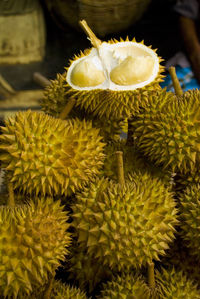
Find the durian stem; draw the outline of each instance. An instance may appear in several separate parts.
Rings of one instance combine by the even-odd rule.
[[[170,66],[172,67],[169,68],[169,72],[173,83],[173,88],[174,86],[175,93],[177,96],[181,96],[183,93],[183,91],[181,87],[180,83],[176,74],[176,72],[175,67]]]
[[[85,20],[80,20],[82,21],[79,21],[80,26],[81,26],[88,37],[91,43],[95,48],[99,48],[99,47],[101,44],[102,43],[101,40],[99,40],[90,28]]]
[[[8,205],[12,207],[15,206],[14,192],[13,188],[13,184],[10,182],[9,181],[8,186],[9,197],[8,200]]]
[[[118,179],[118,183],[122,185],[123,186],[125,182],[124,175],[123,159],[123,153],[122,151],[118,151],[116,152],[117,160],[117,165]]]
[[[51,276],[50,281],[49,279],[49,283],[46,290],[44,294],[44,297],[42,298],[46,299],[50,299],[51,297],[52,287],[53,289],[54,276]]]
[[[154,263],[152,262],[153,263],[149,263],[148,266],[148,283],[150,288],[154,288],[155,286],[155,282],[154,267]]]
[[[67,118],[68,115],[72,109],[75,104],[75,101],[77,101],[73,98],[71,98],[66,105],[62,111],[59,116],[59,118],[63,120]]]

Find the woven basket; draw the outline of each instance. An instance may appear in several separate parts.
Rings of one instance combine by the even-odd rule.
[[[107,34],[119,32],[127,28],[134,23],[140,19],[147,8],[151,1],[152,0],[84,0],[45,0],[49,11],[52,16],[57,24],[64,29],[67,24],[77,29],[79,29],[78,21],[82,19],[86,20],[88,24],[96,34],[100,36],[104,36]]]
[[[40,4],[39,0],[8,0],[4,1],[0,1],[0,46],[0,64],[12,64],[21,63],[23,64],[42,60],[45,54],[46,32],[45,21],[42,8]]]

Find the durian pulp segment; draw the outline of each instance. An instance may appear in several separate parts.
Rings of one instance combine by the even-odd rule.
[[[68,70],[67,77],[67,81],[72,88],[78,90],[107,89],[118,91],[129,90],[134,90],[138,88],[141,88],[146,85],[151,83],[157,76],[159,72],[159,58],[155,52],[155,51],[141,43],[132,42],[128,41],[129,42],[120,42],[112,44],[104,42],[101,45],[98,49],[92,48],[89,54],[73,61]]]

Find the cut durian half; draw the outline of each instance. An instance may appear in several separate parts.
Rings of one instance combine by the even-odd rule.
[[[132,41],[124,41],[122,42],[117,42],[112,44],[104,42],[102,44],[98,49],[92,48],[89,54],[73,61],[67,72],[67,82],[73,89],[80,90],[93,90],[99,88],[104,90],[107,89],[115,91],[134,90],[138,88],[141,88],[149,84],[156,79],[159,72],[159,59],[155,51],[141,43],[139,43]]]
[[[159,83],[162,81],[164,68],[161,64],[162,59],[157,54],[150,46],[146,46],[143,42],[138,42],[134,39],[130,41],[127,37],[125,41],[120,38],[120,41],[114,40],[103,42],[97,39],[86,23],[86,32],[92,35],[91,42],[95,46],[76,57],[70,61],[70,65],[67,69],[66,82],[67,80],[67,96],[76,98],[76,105],[87,110],[92,113],[101,117],[114,118],[129,117],[138,112],[140,107],[147,104],[146,100],[147,92],[160,88]],[[145,94],[145,100],[142,98]]]

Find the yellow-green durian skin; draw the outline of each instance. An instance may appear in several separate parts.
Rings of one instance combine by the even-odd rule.
[[[181,220],[180,224],[181,228],[181,236],[186,243],[187,247],[191,249],[191,254],[196,256],[199,260],[200,258],[200,215],[199,217],[200,211],[200,184],[191,184],[183,191],[185,192],[180,193],[179,199],[180,205],[180,216]]]
[[[88,257],[87,252],[84,248],[77,246],[74,248],[72,248],[68,267],[66,269],[69,274],[69,279],[73,281],[77,281],[78,285],[82,290],[86,290],[90,293],[94,291],[95,287],[102,281],[104,281],[110,278],[112,274],[112,272],[110,268],[106,266],[101,263],[96,259],[93,257]]]
[[[100,117],[105,117],[109,119],[111,117],[117,119],[122,117],[125,118],[135,114],[139,112],[139,107],[148,104],[148,93],[149,93],[157,89],[157,90],[161,89],[159,83],[163,81],[163,77],[165,77],[161,74],[164,70],[164,67],[159,64],[159,71],[157,76],[154,81],[144,87],[133,90],[119,91],[115,91],[107,89],[80,90],[72,88],[68,82],[67,85],[67,95],[76,99],[76,105]],[[70,61],[70,65],[76,60],[86,56],[82,53]],[[118,42],[117,40],[112,40],[107,42],[113,44]],[[90,52],[90,50],[86,50],[86,55]],[[136,43],[135,38],[131,42]],[[162,60],[159,56],[160,63]],[[121,38],[120,42],[124,42]],[[128,39],[125,41],[129,41]]]
[[[177,223],[177,213],[176,204],[170,191],[164,186],[162,182],[156,179],[151,179],[150,175],[141,175],[139,179],[131,182],[127,181],[123,187],[113,181],[103,178],[91,182],[89,186],[84,188],[83,192],[77,194],[77,203],[72,206],[73,212],[72,216],[73,218],[72,226],[76,228],[78,240],[81,246],[86,247],[88,255],[98,259],[104,264],[119,270],[132,267],[139,267],[154,259],[159,261],[159,255],[164,255],[168,245],[174,238],[175,227]]]
[[[53,283],[51,293],[49,297],[49,299],[86,299],[88,298],[84,292],[80,289],[74,286],[69,285],[65,284],[60,281],[54,280]],[[45,293],[46,292],[48,288],[48,284],[46,284],[46,285],[42,287],[35,290],[34,291],[28,298],[33,299],[44,299]],[[26,298],[25,295],[23,295],[18,299],[24,299]]]
[[[200,152],[200,128],[199,124],[200,116],[200,92],[197,90],[192,90],[186,93],[181,97],[175,98],[157,109],[152,109],[150,106],[149,110],[145,108],[137,117],[132,123],[134,131],[133,135],[140,150],[153,161],[157,164],[161,165],[165,168],[171,169],[174,172],[178,172],[185,173],[194,170],[200,159],[199,150]]]
[[[111,280],[106,283],[104,283],[100,294],[97,299],[149,299],[150,297],[150,289],[142,278],[142,277],[128,273],[127,274],[123,273],[120,275],[118,275]]]
[[[200,297],[200,293],[193,281],[188,278],[183,271],[177,270],[174,268],[169,269],[169,270],[162,268],[161,272],[156,271],[156,278],[157,288],[159,289],[160,295],[160,299],[199,299]]]
[[[71,240],[70,233],[66,232],[70,224],[67,223],[68,217],[59,201],[54,202],[52,198],[43,198],[41,199],[34,199],[34,201],[30,201],[28,205],[21,205],[12,207],[8,206],[0,206],[0,294],[13,298],[17,298],[18,294],[23,293],[27,296],[37,287],[41,286],[47,282],[49,274],[54,274],[55,269],[65,260]]]
[[[116,151],[123,151],[123,162],[124,174],[126,178],[130,174],[146,173],[147,172],[154,177],[160,179],[168,186],[173,186],[174,182],[173,178],[174,174],[168,170],[164,170],[160,167],[154,165],[147,159],[142,156],[137,146],[131,145],[127,145],[125,139],[115,142],[108,142],[104,150],[106,157],[104,161],[103,168],[101,172],[103,175],[112,179],[117,180],[117,168]]]
[[[2,129],[4,133],[0,137],[1,144],[0,147],[1,152],[0,157],[3,167],[13,173],[11,180],[13,183],[14,189],[18,188],[24,192],[32,194],[69,195],[73,193],[92,178],[99,173],[103,163],[104,157],[103,149],[105,145],[102,141],[102,137],[99,134],[99,130],[92,127],[92,123],[85,120],[81,121],[77,119],[65,120],[56,119],[48,115],[41,112],[35,112],[28,111],[17,113],[13,118],[9,118],[6,122],[6,127]]]

